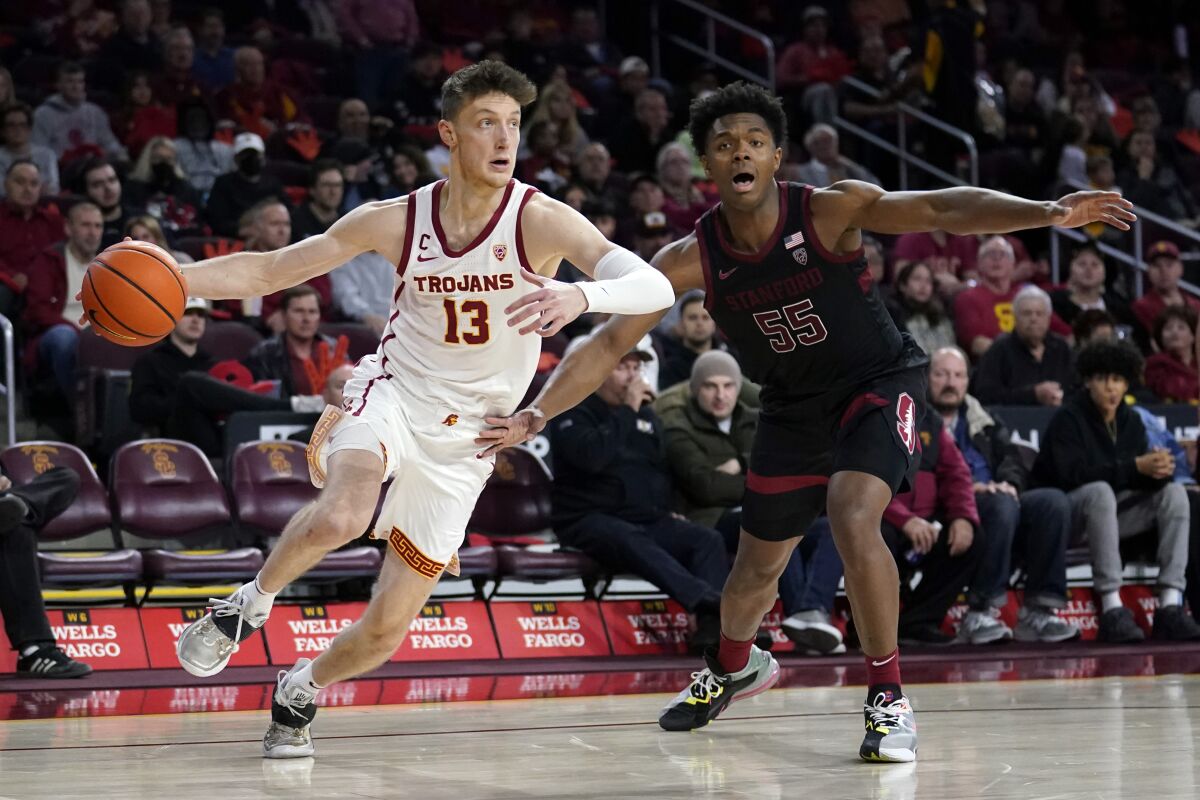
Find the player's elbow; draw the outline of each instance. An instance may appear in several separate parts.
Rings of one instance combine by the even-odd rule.
[[[662,310],[672,307],[675,301],[675,291],[670,281],[665,274],[656,269],[651,268],[649,271],[652,277],[648,278],[647,294],[654,305],[654,310]]]

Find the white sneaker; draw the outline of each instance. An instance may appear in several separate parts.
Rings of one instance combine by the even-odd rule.
[[[844,643],[841,631],[831,623],[829,614],[819,608],[795,613],[781,622],[781,631],[801,649],[821,654],[832,654]]]
[[[268,615],[251,615],[248,609],[243,587],[225,599],[210,598],[211,609],[205,616],[188,626],[181,635],[176,644],[177,657],[183,669],[198,677],[209,677],[222,671],[238,648],[239,643],[251,636],[265,624]]]
[[[1082,635],[1080,629],[1071,621],[1061,618],[1050,610],[1034,606],[1026,606],[1021,608],[1018,614],[1018,623],[1014,634],[1017,641],[1026,642],[1060,642],[1072,640]]]
[[[969,610],[959,626],[956,639],[960,642],[968,643],[972,645],[983,645],[1003,641],[1011,640],[1013,636],[1012,630],[995,616],[992,608],[985,611]]]

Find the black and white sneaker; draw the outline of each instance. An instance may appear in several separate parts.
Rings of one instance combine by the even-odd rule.
[[[660,727],[669,731],[685,731],[703,727],[713,720],[732,702],[754,696],[769,689],[778,681],[780,673],[779,664],[770,653],[752,645],[747,666],[736,673],[725,673],[717,661],[717,648],[710,648],[703,653],[707,668],[692,674],[693,681],[665,707],[659,718]]]
[[[56,645],[46,645],[30,655],[19,657],[16,674],[20,677],[60,679],[79,678],[92,674],[92,667],[72,659]]]
[[[880,692],[869,702],[864,704],[865,736],[859,754],[862,760],[872,762],[910,762],[916,760],[917,746],[917,732],[914,712],[907,697],[893,698],[890,692]]]
[[[277,687],[272,697],[271,723],[263,741],[263,757],[274,759],[299,758],[312,756],[315,751],[311,736],[311,724],[316,714],[315,694],[302,688],[290,679],[297,670],[310,663],[310,659],[300,659],[290,671],[279,671],[277,681]]]
[[[184,630],[176,644],[176,653],[181,666],[192,675],[199,677],[208,677],[216,674],[225,668],[240,643],[262,628],[267,619],[267,615],[251,615],[244,593],[245,587],[241,587],[226,599],[210,598],[211,610]]]

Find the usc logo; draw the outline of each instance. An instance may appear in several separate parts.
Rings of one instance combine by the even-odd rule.
[[[33,468],[36,474],[40,475],[55,467],[50,457],[58,453],[58,448],[49,446],[31,445],[32,446],[21,446],[22,455],[30,456]]]
[[[289,444],[260,444],[256,449],[260,452],[268,455],[268,463],[274,473],[282,477],[291,477],[293,473],[291,463],[285,454],[293,452],[293,446]]]
[[[449,414],[443,421],[443,425],[450,427],[456,425],[459,420],[458,414]]]
[[[164,478],[175,478],[177,474],[175,465],[168,453],[178,452],[178,448],[172,445],[164,444],[147,444],[140,447],[143,452],[151,456],[154,469]]]

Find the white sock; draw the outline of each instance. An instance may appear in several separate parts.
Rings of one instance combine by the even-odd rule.
[[[1123,604],[1121,600],[1119,591],[1111,591],[1101,595],[1101,612],[1104,613],[1112,609],[1121,607]]]
[[[314,696],[325,687],[316,684],[313,679],[312,662],[309,662],[301,668],[296,670],[292,673],[288,682],[291,685],[297,686],[303,690],[312,693]]]
[[[26,647],[22,649],[21,654],[22,657],[27,657],[31,655],[41,649],[41,645],[34,644]]]
[[[277,593],[268,593],[262,590],[257,577],[253,581],[244,585],[240,590],[247,601],[247,606],[251,616],[257,617],[269,615]]]
[[[1163,588],[1160,592],[1159,601],[1160,607],[1165,607],[1182,605],[1182,592],[1174,588]]]

